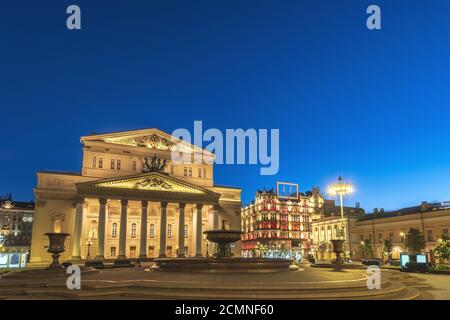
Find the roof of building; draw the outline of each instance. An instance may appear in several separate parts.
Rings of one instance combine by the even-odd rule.
[[[396,210],[389,211],[385,211],[382,209],[376,209],[371,213],[366,214],[365,216],[361,217],[360,221],[367,220],[376,219],[380,219],[393,217],[400,216],[415,214],[422,212],[439,211],[449,209],[449,206],[447,206],[442,203],[429,203],[425,201],[420,204],[421,205],[416,206],[408,207]]]
[[[35,206],[35,202],[33,201],[14,201],[11,194],[9,194],[5,197],[0,196],[0,209],[13,210],[34,210]]]
[[[43,171],[39,171],[38,174],[42,173],[51,174],[71,175],[76,176],[81,176],[81,173],[79,172],[68,171],[64,171],[58,170],[60,171],[54,170],[41,170]]]

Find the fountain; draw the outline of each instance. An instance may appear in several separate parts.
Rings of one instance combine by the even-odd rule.
[[[206,235],[207,240],[217,244],[218,251],[217,254],[217,258],[222,258],[231,257],[231,248],[230,244],[238,241],[243,233],[241,230],[226,230],[225,225],[226,220],[222,220],[222,230],[210,230],[202,232]]]
[[[52,253],[52,257],[53,261],[52,262],[49,266],[48,269],[59,269],[64,268],[60,265],[59,260],[60,254],[65,251],[64,245],[65,241],[65,238],[70,235],[67,233],[46,233],[49,239],[49,243],[48,252]]]
[[[217,253],[212,258],[208,257],[176,258],[161,258],[155,259],[155,265],[151,266],[151,270],[159,271],[180,272],[194,272],[217,273],[263,273],[285,271],[298,270],[298,267],[289,259],[277,259],[232,257],[230,244],[238,241],[243,233],[241,230],[227,230],[225,227],[225,222],[223,219],[222,224],[222,229],[203,231],[206,236],[207,240],[217,244]]]

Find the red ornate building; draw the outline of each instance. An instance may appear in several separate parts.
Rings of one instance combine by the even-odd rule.
[[[323,198],[318,188],[314,188],[310,191],[305,193],[296,193],[290,196],[281,196],[273,190],[265,191],[257,191],[254,202],[242,208],[241,215],[242,228],[244,233],[242,237],[242,255],[246,257],[253,257],[257,256],[270,257],[290,257],[295,255],[299,258],[299,253],[306,254],[309,252],[311,244],[311,222],[314,217],[319,216],[324,202]]]

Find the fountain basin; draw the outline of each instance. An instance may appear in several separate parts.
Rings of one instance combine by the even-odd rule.
[[[164,258],[155,259],[155,264],[150,268],[155,271],[178,272],[219,273],[267,273],[298,270],[298,266],[294,264],[292,260],[286,259],[243,258]]]

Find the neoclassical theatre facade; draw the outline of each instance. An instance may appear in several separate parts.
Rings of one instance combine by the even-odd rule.
[[[172,150],[193,157],[200,154],[214,158],[213,154],[185,142],[176,140],[170,135],[158,129],[148,129],[106,134],[98,134],[81,137],[82,151],[82,168],[80,173],[52,171],[37,172],[36,204],[32,238],[30,263],[50,262],[46,232],[62,232],[70,234],[66,241],[66,250],[60,257],[64,260],[175,257],[212,255],[214,246],[207,241],[202,231],[220,228],[224,219],[228,228],[240,229],[241,190],[237,188],[215,185],[213,175],[213,165],[208,161],[185,163],[176,163],[171,160]],[[235,255],[240,255],[240,246],[233,247]]]

